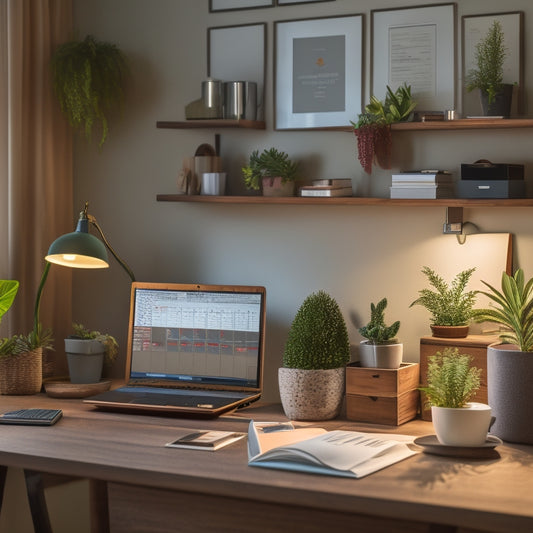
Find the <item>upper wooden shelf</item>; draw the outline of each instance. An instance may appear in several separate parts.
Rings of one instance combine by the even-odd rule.
[[[212,128],[234,128],[257,129],[265,129],[265,121],[256,121],[237,119],[234,120],[230,119],[194,119],[196,120],[176,121],[156,121],[156,128],[187,129]]]
[[[252,204],[275,205],[340,205],[363,206],[395,206],[418,207],[438,206],[447,207],[533,207],[533,198],[509,199],[462,199],[458,198],[446,199],[400,199],[378,198],[348,197],[323,198],[311,197],[276,197],[254,196],[228,196],[190,195],[168,194],[158,194],[156,198],[160,202],[178,202],[219,204]]]
[[[477,119],[460,119],[448,121],[409,122],[397,123],[392,125],[393,131],[400,131],[451,130],[495,128],[495,129],[516,128],[524,128],[533,127],[533,119],[528,118],[506,119],[493,119],[489,118]]]

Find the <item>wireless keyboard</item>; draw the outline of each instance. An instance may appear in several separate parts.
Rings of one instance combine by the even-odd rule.
[[[36,425],[51,425],[57,422],[62,417],[62,410],[57,409],[28,408],[30,409],[22,409],[5,413],[0,416],[0,423],[9,424]]]

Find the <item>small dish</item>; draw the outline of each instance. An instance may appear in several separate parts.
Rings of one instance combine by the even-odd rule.
[[[62,398],[83,398],[101,393],[109,390],[111,384],[111,380],[102,380],[96,383],[80,384],[72,383],[67,379],[66,379],[44,381],[44,386],[46,393],[49,397]]]
[[[488,435],[484,444],[478,447],[464,447],[443,445],[438,440],[436,435],[430,435],[419,437],[414,440],[415,444],[422,447],[425,453],[437,455],[459,457],[482,458],[493,458],[498,455],[494,448],[502,443],[501,439],[492,435]]]

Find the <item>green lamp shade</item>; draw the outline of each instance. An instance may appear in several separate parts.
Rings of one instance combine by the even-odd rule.
[[[55,240],[51,245],[45,259],[49,262],[73,268],[83,268],[90,269],[105,268],[109,267],[107,251],[102,241],[90,234],[82,231],[77,231],[63,235]]]

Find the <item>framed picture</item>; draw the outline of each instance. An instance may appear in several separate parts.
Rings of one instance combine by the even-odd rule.
[[[361,112],[363,38],[363,15],[347,15],[343,16],[275,22],[275,129],[302,129],[346,126]]]
[[[290,5],[297,4],[314,3],[323,2],[334,1],[336,0],[277,0],[277,5]]]
[[[275,0],[209,0],[209,12],[214,12],[227,11],[251,9],[253,8],[270,7],[274,6]]]
[[[372,51],[371,74],[371,91],[378,99],[384,99],[387,85],[394,90],[404,83],[410,85],[414,99],[417,103],[417,111],[421,111],[455,109],[455,80],[456,76],[455,59],[455,23],[456,3],[449,3],[418,7],[371,11],[371,37]]]
[[[256,24],[208,28],[208,39],[207,48],[208,52],[207,69],[207,76],[222,81],[242,81],[255,82],[257,86],[257,120],[264,120],[264,101],[266,66],[266,22]]]
[[[506,49],[506,55],[504,63],[503,82],[515,85],[513,96],[513,110],[511,114],[523,114],[523,56],[523,34],[524,16],[523,12],[507,12],[482,15],[462,16],[463,81],[466,80],[467,73],[476,67],[475,63],[476,45],[487,33],[494,21],[500,22],[504,36],[504,45]],[[463,83],[463,112],[464,116],[481,114],[481,107],[477,91],[468,92],[465,88],[466,83]]]

